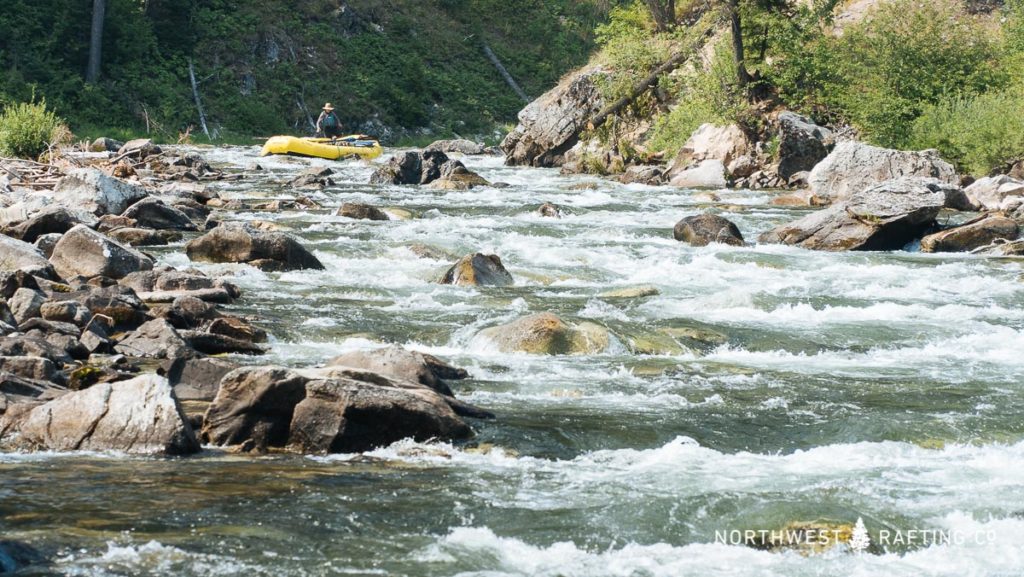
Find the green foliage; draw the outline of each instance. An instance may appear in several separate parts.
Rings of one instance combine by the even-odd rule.
[[[669,57],[677,40],[673,34],[654,34],[655,27],[649,11],[643,2],[637,1],[627,5],[615,8],[611,11],[608,23],[599,26],[595,33],[597,42],[601,48],[599,60],[610,72],[599,87],[605,99],[612,101],[624,96],[638,81],[650,74],[653,69]]]
[[[976,96],[961,96],[948,99],[926,108],[914,124],[910,144],[916,148],[937,148],[945,158],[956,163],[959,168],[977,176],[984,175],[994,168],[1024,157],[1024,86],[1018,86],[1007,90],[991,92]]]
[[[33,159],[38,157],[52,145],[71,136],[62,120],[46,108],[45,100],[37,103],[29,102],[7,105],[0,114],[0,155],[8,157],[28,158]]]

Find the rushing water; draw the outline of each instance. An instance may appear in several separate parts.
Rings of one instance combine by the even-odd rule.
[[[457,192],[366,185],[372,166],[281,158],[259,159],[266,170],[220,187],[222,196],[252,203],[310,194],[325,210],[233,213],[228,218],[270,220],[299,236],[326,265],[326,270],[270,274],[235,265],[199,265],[209,273],[233,273],[246,294],[232,310],[259,316],[274,336],[270,355],[252,362],[313,366],[345,350],[397,343],[445,357],[474,376],[455,387],[460,397],[498,413],[497,420],[472,423],[479,435],[466,445],[402,443],[364,455],[240,457],[211,451],[187,459],[148,459],[109,455],[0,455],[0,529],[5,537],[28,541],[55,560],[27,574],[92,575],[781,575],[1023,575],[1024,569],[1024,290],[1020,260],[920,254],[827,254],[774,246],[690,248],[671,239],[672,225],[682,217],[711,209],[736,222],[748,239],[801,212],[769,206],[770,194],[721,190],[717,199],[669,187],[626,186],[590,177],[560,176],[557,171],[503,167],[499,158],[464,159],[485,177],[512,186]],[[881,554],[766,552],[716,541],[716,532],[779,528],[793,521],[853,522],[860,516],[875,539],[879,531],[942,530],[961,542],[894,544]],[[474,335],[481,329],[541,310],[604,324],[617,336],[607,354],[547,357],[500,353]],[[420,259],[408,247],[418,243],[455,256],[477,251],[498,254],[518,282],[510,288],[458,288],[434,283],[452,259]],[[415,218],[384,222],[354,221],[332,214],[344,200],[406,210]],[[336,186],[314,193],[291,190],[283,184],[300,169],[321,164],[337,168]],[[256,148],[202,150],[210,161],[237,173],[255,161]],[[661,294],[633,299],[602,297],[610,289],[654,285]],[[164,264],[190,266],[180,245],[157,251]],[[542,202],[554,202],[568,211],[563,219],[540,218],[534,211]]]

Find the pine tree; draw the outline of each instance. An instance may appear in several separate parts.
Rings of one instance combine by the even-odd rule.
[[[854,527],[849,544],[850,548],[855,552],[864,552],[870,545],[870,537],[861,517],[858,517],[857,521]]]

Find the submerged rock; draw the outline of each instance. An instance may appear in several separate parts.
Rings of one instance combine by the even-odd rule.
[[[859,250],[898,250],[922,235],[934,222],[941,209],[949,204],[949,199],[963,194],[961,189],[933,179],[903,178],[886,182],[870,188],[849,199],[790,223],[778,227],[761,235],[760,242],[795,245],[810,249],[832,251]]]
[[[477,336],[493,344],[502,352],[520,352],[534,354],[595,354],[606,350],[610,343],[610,336],[607,329],[593,323],[585,322],[575,325],[568,324],[553,313],[538,313],[518,319],[510,323],[482,330]]]
[[[838,144],[828,156],[813,168],[809,177],[810,188],[816,196],[830,202],[843,200],[884,182],[905,177],[933,178],[946,185],[957,185],[959,180],[954,167],[940,158],[938,152],[934,150],[911,152],[886,149],[848,140]]]
[[[354,219],[384,221],[390,220],[389,216],[383,211],[378,208],[369,205],[357,203],[349,203],[347,202],[342,204],[336,215]]]
[[[193,240],[186,245],[186,253],[192,261],[250,263],[257,267],[273,270],[284,270],[307,269],[324,270],[323,264],[294,238],[284,233],[263,231],[248,224],[238,223],[224,223],[202,236]]]
[[[743,246],[745,242],[737,226],[730,221],[720,216],[709,214],[703,214],[684,218],[675,225],[673,233],[675,239],[693,246],[706,246],[712,243],[718,243],[736,246]]]
[[[1017,239],[1020,232],[1018,224],[1015,220],[996,214],[978,218],[962,225],[955,227],[924,237],[921,242],[921,252],[967,252],[990,245],[999,240],[1012,241]]]
[[[76,450],[119,451],[130,453],[179,455],[198,452],[199,445],[166,379],[149,373],[126,381],[97,384],[83,391],[71,392],[55,400],[30,408],[24,407],[17,411],[8,410],[0,419],[0,443],[6,450],[31,450],[72,451]]]
[[[481,253],[474,253],[463,257],[444,274],[440,281],[441,284],[448,284],[460,286],[510,286],[514,284],[514,280],[510,273],[505,269],[498,255],[485,255]]]

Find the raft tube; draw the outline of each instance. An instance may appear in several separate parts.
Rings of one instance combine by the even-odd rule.
[[[261,156],[266,156],[272,154],[280,154],[322,158],[332,160],[345,159],[353,156],[368,160],[378,157],[382,154],[383,149],[377,141],[364,135],[350,135],[332,140],[327,138],[302,138],[290,136],[275,136],[268,139],[261,151]]]

